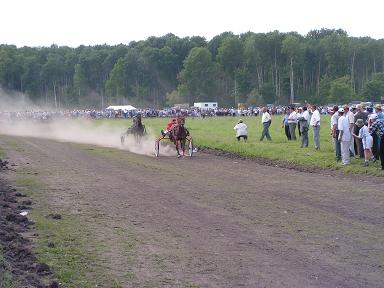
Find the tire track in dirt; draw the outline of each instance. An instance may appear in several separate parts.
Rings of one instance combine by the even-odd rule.
[[[177,159],[170,157],[153,158],[119,151],[43,140],[18,138],[19,152],[0,139],[1,145],[7,147],[6,154],[20,165],[29,161],[45,183],[51,188],[48,198],[52,206],[79,216],[84,223],[96,231],[95,236],[106,245],[100,256],[100,267],[119,280],[123,287],[188,287],[190,283],[204,287],[380,287],[384,279],[380,260],[383,256],[383,240],[384,235],[382,221],[383,209],[382,184],[362,182],[346,177],[332,177],[260,165],[251,161],[225,158],[198,152],[195,158]]]

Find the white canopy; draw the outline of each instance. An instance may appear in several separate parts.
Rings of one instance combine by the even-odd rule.
[[[113,110],[116,111],[120,110],[127,111],[136,110],[136,108],[131,105],[119,105],[117,106],[110,106],[105,109],[109,110]]]

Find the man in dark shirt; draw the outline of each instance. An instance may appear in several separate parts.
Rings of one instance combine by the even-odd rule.
[[[376,133],[376,134],[380,140],[380,157],[382,170],[384,170],[384,120],[378,120],[376,114],[372,114],[376,116],[374,116],[371,118],[370,119],[373,124],[372,125],[370,129],[370,133],[372,134]]]
[[[368,116],[368,112],[364,111],[364,110],[361,104],[357,104],[356,107],[357,112],[354,116],[354,124],[355,122],[356,124],[357,119],[362,119],[364,123],[367,123]],[[355,155],[359,154],[360,158],[364,158],[364,152],[361,139],[355,137]],[[353,129],[354,134],[358,135],[359,133],[360,128],[355,124]]]

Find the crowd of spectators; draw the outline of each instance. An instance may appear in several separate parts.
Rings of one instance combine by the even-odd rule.
[[[131,118],[139,114],[143,117],[172,117],[177,114],[181,114],[190,117],[201,117],[226,116],[258,116],[262,114],[263,107],[252,107],[245,109],[226,108],[210,109],[201,110],[201,108],[191,107],[187,109],[168,108],[160,109],[139,109],[127,111],[119,110],[97,110],[93,109],[75,110],[45,111],[34,111],[32,110],[11,112],[7,111],[0,111],[0,120],[41,120],[62,119],[79,118],[90,119],[113,118]],[[283,106],[267,107],[270,114],[273,115],[278,115],[283,114],[287,107]],[[327,110],[325,106],[322,110],[322,114],[326,114]]]

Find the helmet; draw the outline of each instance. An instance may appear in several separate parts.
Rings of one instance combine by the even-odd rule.
[[[172,122],[176,122],[177,120],[178,119],[174,118],[173,117]]]

